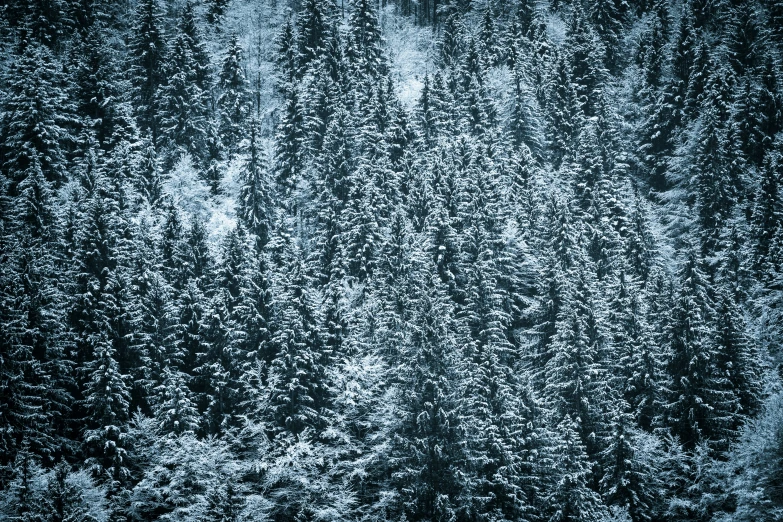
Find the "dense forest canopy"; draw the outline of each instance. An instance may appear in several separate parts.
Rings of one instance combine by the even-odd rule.
[[[783,70],[783,0],[3,0],[0,4],[0,519],[25,521],[228,521],[647,522],[783,521]]]

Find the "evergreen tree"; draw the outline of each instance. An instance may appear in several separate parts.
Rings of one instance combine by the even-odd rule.
[[[457,502],[464,486],[459,467],[463,459],[461,415],[457,394],[458,385],[455,358],[457,354],[448,301],[438,276],[424,272],[415,308],[411,329],[408,362],[404,367],[403,387],[400,391],[401,420],[394,436],[391,462],[392,484],[400,497],[394,511],[408,519],[450,520],[456,516]]]
[[[729,46],[729,60],[737,76],[741,76],[752,71],[761,65],[761,59],[766,42],[760,24],[757,19],[756,5],[752,3],[742,3],[734,7],[731,18],[731,28],[728,40]]]
[[[153,142],[151,140],[143,142],[136,183],[139,192],[147,201],[151,206],[157,205],[161,200],[163,193],[161,169],[158,155]]]
[[[198,427],[198,414],[191,398],[191,393],[186,384],[186,375],[178,369],[166,367],[163,372],[161,384],[156,388],[157,402],[154,408],[156,419],[159,425],[159,430],[163,433],[172,433],[178,435],[185,432],[195,432]]]
[[[155,102],[159,87],[165,83],[165,41],[164,24],[157,0],[144,0],[138,3],[136,18],[136,23],[133,28],[129,49],[132,60],[131,73],[134,90],[133,98],[141,129],[149,133],[155,142],[158,138],[158,126],[156,120],[156,107]]]
[[[566,56],[571,69],[571,75],[581,109],[587,117],[596,116],[596,104],[603,95],[603,89],[607,74],[603,63],[606,53],[605,48],[599,40],[581,8],[580,4],[576,2],[569,22],[566,43]]]
[[[0,129],[2,140],[2,167],[4,175],[12,182],[9,195],[15,196],[15,184],[37,158],[42,172],[49,181],[62,182],[66,176],[65,146],[68,138],[66,128],[69,102],[62,88],[59,66],[49,49],[43,46],[30,43],[25,48],[22,54],[17,56],[12,67],[8,68],[6,81],[7,89],[2,101],[3,113]]]
[[[302,165],[303,132],[304,115],[295,84],[285,86],[285,103],[282,116],[279,123],[276,137],[275,166],[275,176],[280,195],[288,201],[297,183]]]
[[[129,479],[127,467],[127,450],[125,439],[129,417],[129,402],[130,396],[124,376],[120,374],[114,351],[105,333],[98,339],[93,340],[94,356],[86,368],[89,377],[84,392],[84,406],[89,419],[84,437],[85,445],[90,459],[93,463],[93,473],[99,477],[105,472],[110,480],[122,484]]]
[[[653,519],[653,507],[662,485],[656,475],[655,461],[648,460],[650,455],[639,454],[638,447],[640,436],[634,429],[630,420],[626,416],[618,415],[613,422],[613,431],[608,446],[602,455],[606,462],[606,471],[601,481],[601,492],[609,506],[619,506],[626,509],[632,521],[643,521]]]
[[[358,73],[370,76],[372,78],[377,78],[385,75],[387,68],[382,50],[383,40],[374,3],[367,0],[354,0],[349,19],[349,30],[346,51],[346,59],[351,63]]]
[[[620,38],[623,28],[622,12],[618,9],[618,5],[623,3],[616,0],[600,0],[590,4],[590,17],[597,33],[601,39],[606,51],[606,55],[604,63],[607,69],[611,72],[616,72],[620,63]]]
[[[219,486],[210,492],[208,499],[208,509],[204,521],[207,522],[235,522],[239,520],[242,508],[242,502],[234,485],[230,481],[228,484]]]
[[[553,164],[559,166],[566,155],[574,153],[582,116],[582,108],[572,76],[572,70],[566,58],[561,55],[556,58],[555,68],[552,75],[547,103],[548,132],[547,136]]]
[[[270,369],[272,386],[271,409],[278,429],[296,435],[308,427],[318,430],[325,428],[324,410],[329,407],[329,385],[326,371],[330,355],[324,348],[318,311],[313,300],[313,291],[309,286],[300,253],[295,245],[289,243],[286,247],[286,280],[278,290],[274,305],[276,310],[275,318],[276,328],[272,338],[276,353]]]
[[[745,321],[739,304],[731,293],[725,290],[718,295],[719,302],[716,308],[715,343],[716,354],[715,358],[716,376],[722,388],[731,391],[738,404],[734,407],[737,417],[733,425],[737,428],[743,419],[754,416],[759,411],[761,394],[760,379],[760,362],[752,341],[747,334]]]
[[[705,254],[715,250],[717,238],[728,219],[735,203],[738,184],[730,158],[728,136],[720,121],[717,109],[711,106],[704,107],[696,151],[693,179],[696,185],[699,223],[702,231],[702,247]]]
[[[333,37],[332,33],[331,20],[333,14],[330,9],[331,5],[323,0],[306,0],[301,12],[297,19],[298,57],[299,70],[296,77],[301,77],[308,66],[321,55],[327,47],[327,41]]]
[[[252,121],[250,130],[249,145],[249,156],[244,169],[243,183],[241,188],[238,213],[243,222],[246,229],[256,236],[256,249],[260,252],[270,239],[271,218],[272,208],[268,183],[265,177],[265,172],[261,164],[262,160],[257,135],[257,123]]]
[[[100,506],[90,506],[81,488],[74,484],[73,474],[69,472],[69,465],[61,461],[47,477],[47,494],[42,496],[37,511],[35,520],[70,521],[84,521],[94,519],[96,511],[100,512]],[[91,507],[96,509],[91,513]]]
[[[132,117],[132,109],[129,103],[128,94],[130,87],[127,80],[122,79],[119,70],[117,52],[108,43],[110,32],[102,23],[94,23],[82,41],[80,51],[81,59],[78,63],[74,82],[77,113],[84,121],[84,125],[94,132],[96,141],[103,148],[108,149],[114,146],[120,138],[133,139],[136,133],[136,125]]]
[[[159,132],[158,137],[160,143],[169,150],[172,157],[168,159],[168,167],[172,165],[181,151],[189,153],[195,160],[201,160],[207,138],[208,93],[200,87],[205,83],[205,65],[198,61],[199,56],[193,54],[204,52],[199,41],[194,41],[187,31],[189,22],[187,13],[191,11],[186,8],[185,17],[166,54],[167,58],[164,66],[165,82],[160,85],[156,94],[156,101]]]
[[[67,2],[59,0],[35,0],[25,3],[22,9],[24,13],[23,17],[25,29],[37,41],[55,51],[59,49],[64,40],[68,37],[69,27],[73,22],[69,17]]]
[[[228,50],[224,58],[222,67],[219,77],[219,86],[221,93],[217,101],[217,105],[220,116],[220,135],[223,145],[230,151],[235,151],[245,131],[245,125],[250,109],[250,95],[245,73],[242,67],[242,50],[237,37],[233,35],[229,44]]]
[[[668,380],[665,385],[664,423],[680,440],[684,448],[692,451],[701,442],[710,442],[714,450],[721,451],[730,438],[736,406],[736,398],[731,390],[724,386],[722,380],[715,372],[716,350],[710,339],[708,326],[714,318],[714,309],[708,294],[706,277],[702,271],[699,258],[691,252],[684,263],[679,275],[681,285],[674,306],[671,311],[671,320],[667,335],[668,342],[665,366]]]
[[[558,477],[555,487],[549,492],[546,499],[550,509],[553,513],[549,520],[558,521],[588,521],[601,519],[603,508],[600,498],[589,486],[590,478],[590,466],[582,443],[578,434],[578,429],[567,415],[556,428],[560,435],[555,449],[557,457],[554,470]]]
[[[779,227],[780,217],[779,187],[780,179],[780,160],[777,153],[773,152],[767,154],[762,172],[762,177],[758,195],[756,197],[756,208],[754,212],[754,219],[756,227],[755,242],[753,250],[753,265],[758,275],[762,275],[764,270],[769,270],[770,251],[775,235]]]
[[[566,298],[566,305],[556,323],[557,334],[549,348],[550,355],[544,370],[546,395],[550,397],[558,419],[568,418],[582,438],[582,442],[588,455],[593,459],[598,455],[607,426],[608,404],[612,398],[604,384],[606,369],[603,360],[605,342],[594,306],[586,274],[580,270]]]

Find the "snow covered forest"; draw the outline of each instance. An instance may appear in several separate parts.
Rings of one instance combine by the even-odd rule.
[[[0,519],[12,521],[568,522],[773,522],[783,516],[783,0],[1,0],[0,5]]]

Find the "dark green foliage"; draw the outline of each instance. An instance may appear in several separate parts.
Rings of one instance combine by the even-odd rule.
[[[219,87],[222,92],[218,98],[217,105],[220,116],[220,134],[223,145],[230,151],[235,151],[246,129],[245,124],[250,111],[250,96],[247,82],[242,65],[242,50],[236,36],[232,36],[228,50],[225,56],[219,78]]]
[[[16,195],[15,186],[21,175],[37,160],[42,172],[49,181],[62,182],[66,176],[65,148],[67,139],[66,126],[70,118],[67,97],[61,86],[60,67],[52,53],[47,47],[30,42],[20,55],[15,56],[12,66],[7,69],[5,81],[7,89],[2,101],[3,113],[0,130],[2,137],[2,167],[4,175],[12,182],[10,195]]]
[[[7,0],[0,10],[0,296],[0,518],[19,521],[196,520],[523,522],[588,521],[771,521],[781,518],[780,381],[783,333],[783,230],[781,219],[780,1],[612,0],[583,1],[351,0],[157,2],[89,0]]]
[[[140,128],[150,133],[154,141],[158,139],[158,126],[156,122],[156,110],[155,101],[159,87],[165,83],[164,70],[166,46],[163,20],[156,0],[144,0],[139,2],[129,50],[132,58],[132,79],[134,91],[133,100],[138,115]]]

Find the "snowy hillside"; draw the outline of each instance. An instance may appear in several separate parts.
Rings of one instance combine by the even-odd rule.
[[[783,172],[783,4],[778,0],[9,0],[0,5],[0,519],[27,521],[360,521],[364,522],[773,521],[783,520],[783,220],[780,183]]]

